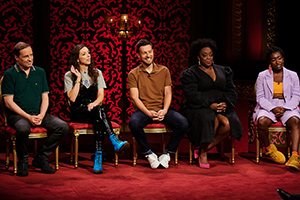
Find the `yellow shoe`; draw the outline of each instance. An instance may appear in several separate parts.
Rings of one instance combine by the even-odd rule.
[[[277,149],[275,145],[273,144],[269,145],[272,147],[270,149],[267,153],[266,151],[266,155],[268,155],[276,162],[280,164],[284,164],[286,160],[285,156],[279,151]]]
[[[299,155],[295,154],[294,153],[286,163],[285,165],[291,167],[292,167],[296,169],[299,171],[300,164],[299,161]]]

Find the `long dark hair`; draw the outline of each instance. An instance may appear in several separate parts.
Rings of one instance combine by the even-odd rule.
[[[70,55],[70,59],[69,64],[71,68],[72,64],[76,70],[80,71],[80,67],[78,62],[77,61],[79,58],[79,51],[83,48],[85,47],[89,49],[88,47],[82,44],[77,44],[72,50]],[[97,79],[99,75],[98,70],[96,70],[94,60],[91,54],[91,63],[88,67],[88,74],[91,78],[94,83],[97,83]],[[76,78],[76,77],[73,73],[72,75],[72,79],[74,83]]]

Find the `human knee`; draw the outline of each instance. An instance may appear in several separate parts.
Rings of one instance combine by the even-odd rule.
[[[65,135],[69,132],[69,125],[65,122],[61,120],[61,121],[56,124],[55,124],[57,132],[59,132]]]
[[[259,129],[263,129],[268,128],[271,124],[272,123],[271,120],[265,117],[262,117],[258,119],[258,127]]]
[[[139,124],[141,124],[138,119],[137,119],[133,117],[131,117],[129,121],[129,129],[132,131],[136,130],[140,128],[144,128],[139,126],[141,125]]]
[[[62,129],[65,134],[67,134],[69,131],[69,125],[65,122],[61,125],[62,127]]]
[[[224,120],[223,119],[222,123],[224,127],[230,130],[230,123],[228,119]]]
[[[24,120],[20,120],[16,122],[14,126],[14,130],[15,129],[17,134],[19,135],[28,136],[30,134],[31,130],[31,125],[26,122],[22,121]]]
[[[298,117],[292,116],[294,117],[292,117],[288,120],[286,124],[287,124],[287,126],[291,129],[295,128],[299,128],[300,126],[300,121]]]
[[[184,117],[183,116],[180,120],[179,126],[181,130],[186,131],[188,129],[189,125],[188,120]]]

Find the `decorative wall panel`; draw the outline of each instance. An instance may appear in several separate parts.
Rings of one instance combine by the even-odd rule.
[[[22,41],[26,42],[32,45],[33,43],[33,30],[32,26],[33,12],[33,0],[15,0],[13,1],[0,1],[0,14],[1,18],[0,23],[0,77],[2,77],[5,71],[11,67],[15,64],[15,60],[12,54],[12,50],[14,46],[17,42]],[[0,117],[0,124],[2,124],[3,120],[2,114]]]
[[[52,103],[51,110],[52,114],[57,115],[64,119],[68,119],[67,110],[63,93],[63,76],[68,69],[68,60],[71,49],[77,44],[82,43],[87,45],[91,48],[96,63],[96,67],[102,70],[107,86],[104,103],[107,109],[109,117],[113,120],[119,123],[128,120],[133,111],[130,101],[127,89],[127,76],[129,71],[137,66],[138,62],[135,51],[135,46],[138,40],[142,38],[147,38],[153,42],[155,51],[155,62],[168,66],[171,72],[174,86],[172,107],[178,111],[183,102],[181,90],[179,88],[179,80],[181,71],[187,66],[187,58],[189,46],[190,4],[190,0],[178,1],[143,1],[139,0],[127,1],[128,17],[133,20],[138,18],[142,20],[142,30],[139,34],[131,36],[123,45],[127,50],[122,49],[122,40],[111,32],[108,22],[111,17],[119,18],[122,5],[120,0],[112,1],[68,1],[65,2],[56,0],[51,0],[51,55],[52,59],[51,66],[51,78],[50,82],[51,92],[50,98]],[[126,96],[122,95],[125,90]],[[125,62],[121,60],[126,58]],[[126,56],[122,55],[124,52]]]
[[[49,72],[50,72],[50,112],[55,115],[63,119],[68,120],[68,109],[63,89],[64,75],[69,69],[68,63],[71,50],[74,46],[81,43],[86,45],[90,48],[95,59],[96,67],[102,71],[108,88],[106,89],[104,102],[110,118],[119,123],[126,122],[133,112],[129,97],[129,93],[127,89],[127,78],[128,72],[139,64],[135,50],[135,46],[138,40],[142,38],[147,38],[154,44],[155,56],[155,62],[166,65],[170,70],[173,81],[173,96],[172,107],[177,110],[181,109],[183,102],[183,96],[179,86],[180,73],[187,67],[188,59],[188,52],[190,40],[190,0],[168,0],[164,1],[152,0],[129,0],[125,1],[119,0],[108,0],[104,1],[92,0],[83,1],[79,0],[66,1],[58,0],[50,0],[50,54],[51,60]],[[1,65],[0,75],[2,76],[5,70],[12,66],[16,62],[10,52],[17,41],[23,41],[33,44],[33,32],[32,23],[34,19],[33,13],[33,8],[34,0],[11,0],[9,1],[1,1],[0,6],[0,12],[1,16],[0,29],[1,33],[0,37]],[[142,22],[141,33],[132,35],[127,41],[122,41],[120,37],[112,33],[108,21],[111,17],[120,18],[120,11],[124,6],[126,6],[129,18],[134,21],[140,18]]]

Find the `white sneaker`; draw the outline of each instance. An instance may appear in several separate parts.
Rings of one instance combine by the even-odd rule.
[[[160,159],[158,159],[160,163],[163,167],[167,169],[169,166],[170,156],[168,152],[167,154],[163,154],[158,158]]]
[[[144,156],[147,157],[148,161],[149,162],[152,169],[156,169],[160,164],[160,162],[159,162],[156,154],[154,153]]]

